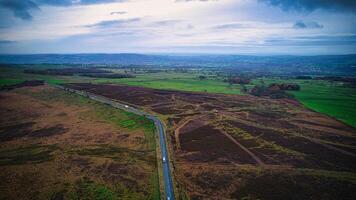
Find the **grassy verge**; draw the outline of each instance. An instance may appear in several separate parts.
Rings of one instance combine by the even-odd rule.
[[[74,187],[74,191],[72,191],[69,195],[69,199],[73,200],[86,199],[108,200],[114,200],[119,199],[119,198],[116,192],[104,185],[96,184],[88,179],[86,178],[85,178],[79,181],[78,181]]]

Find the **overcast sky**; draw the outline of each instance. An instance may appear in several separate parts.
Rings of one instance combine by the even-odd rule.
[[[0,53],[121,53],[125,52],[138,53],[206,53],[239,54],[261,54],[265,55],[280,54],[303,54],[307,55],[322,54],[345,54],[356,53],[356,0],[351,0],[0,0]]]

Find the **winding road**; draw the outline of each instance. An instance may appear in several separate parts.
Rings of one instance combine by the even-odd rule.
[[[146,117],[154,122],[157,130],[158,130],[160,143],[160,147],[162,154],[162,161],[163,173],[164,183],[165,195],[167,200],[174,200],[174,194],[172,178],[170,168],[169,155],[167,151],[167,147],[164,130],[162,122],[156,117],[146,112],[137,109],[119,102],[113,100],[108,98],[90,93],[84,91],[76,90],[58,85],[54,85],[54,87],[62,89],[66,91],[72,92],[77,94],[83,96],[87,97],[95,101],[103,103],[111,106],[115,108],[121,109],[138,115]]]

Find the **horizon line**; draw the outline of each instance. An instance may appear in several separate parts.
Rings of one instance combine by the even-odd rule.
[[[267,57],[289,56],[302,57],[324,56],[356,56],[356,53],[334,54],[261,54],[245,53],[247,54],[241,53],[235,53],[237,54],[231,53],[142,53],[128,52],[106,53],[102,52],[94,53],[89,53],[80,52],[76,53],[0,53],[0,56],[26,56],[47,55],[136,55],[157,56],[246,56]]]

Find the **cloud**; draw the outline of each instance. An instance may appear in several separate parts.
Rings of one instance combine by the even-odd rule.
[[[220,0],[177,0],[174,2],[209,2],[218,1]]]
[[[33,2],[28,0],[0,0],[0,7],[2,7],[4,8],[12,11],[14,15],[15,16],[24,20],[31,20],[32,18],[31,14],[28,12],[31,10],[38,10],[39,8],[36,3]]]
[[[4,40],[0,40],[0,45],[4,45],[17,43],[15,42],[17,41]]]
[[[356,1],[354,0],[260,0],[258,1],[266,3],[269,5],[273,6],[277,6],[281,8],[286,11],[291,10],[293,10],[305,12],[305,11],[310,12],[318,9],[322,9],[342,11],[346,11],[355,12],[356,10]]]
[[[160,20],[162,21],[157,21],[153,24],[160,26],[165,26],[174,25],[182,22],[182,20]]]
[[[115,12],[111,12],[110,15],[123,15],[128,13],[124,11],[117,11]]]
[[[290,46],[331,46],[336,45],[334,46],[347,45],[355,45],[356,43],[356,35],[342,35],[338,36],[330,35],[321,35],[319,36],[306,36],[300,37],[282,38],[268,39],[264,41],[264,45],[269,45]]]
[[[293,26],[294,29],[320,29],[324,28],[324,26],[318,23],[313,21],[309,22],[297,21]]]
[[[13,15],[23,20],[31,20],[32,18],[31,11],[35,10],[39,10],[40,6],[44,5],[59,6],[64,6],[85,5],[98,4],[116,2],[124,2],[127,0],[0,0],[0,7],[7,9],[13,12]]]
[[[225,24],[218,25],[213,28],[218,29],[240,29],[249,28],[251,27],[246,24],[238,23],[227,23]]]
[[[31,0],[34,2],[38,4],[39,5],[44,5],[61,6],[65,6],[80,5],[84,5],[99,4],[117,2],[124,2],[124,0]],[[20,0],[22,1],[24,0]]]
[[[195,27],[195,26],[191,24],[187,24],[186,27],[188,29],[194,29]]]
[[[93,28],[91,27],[98,28],[102,28],[113,27],[117,27],[134,22],[137,22],[141,20],[140,18],[130,18],[132,19],[116,20],[107,20],[103,21],[93,24],[86,25],[83,27]]]

